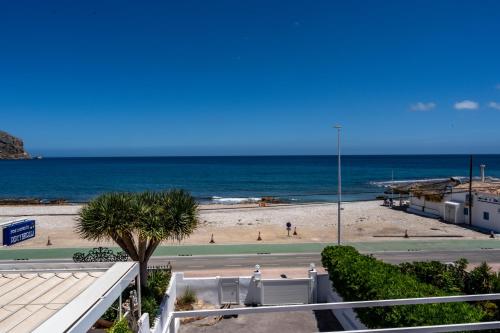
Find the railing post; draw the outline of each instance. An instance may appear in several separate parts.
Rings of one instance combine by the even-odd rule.
[[[255,295],[257,296],[253,303],[256,305],[262,305],[262,304],[264,298],[262,280],[262,274],[260,269],[260,265],[255,265],[255,269],[253,273],[253,279],[252,279],[255,286]]]
[[[310,263],[310,268],[308,272],[308,276],[310,280],[310,288],[309,299],[309,303],[316,303],[317,301],[317,271],[316,271],[314,263]]]

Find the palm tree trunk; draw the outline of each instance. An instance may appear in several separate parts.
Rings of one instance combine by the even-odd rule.
[[[146,288],[147,284],[147,279],[148,275],[147,266],[148,262],[146,261],[141,261],[139,262],[140,274],[140,280],[141,286],[142,288]]]

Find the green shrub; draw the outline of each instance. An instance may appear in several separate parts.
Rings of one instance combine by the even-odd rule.
[[[153,325],[155,319],[158,314],[160,307],[162,301],[169,283],[171,275],[170,271],[164,270],[157,270],[149,273],[146,287],[141,289],[142,296],[141,303],[141,309],[142,313],[148,313],[149,315],[150,325]],[[105,312],[101,318],[110,321],[114,321],[118,316],[118,301],[115,301],[111,307]],[[130,286],[124,290],[122,294],[123,300],[127,299],[129,296],[131,291],[135,290],[135,287]]]
[[[142,289],[142,302],[141,307],[142,313],[148,313],[149,317],[150,325],[153,325],[155,319],[158,314],[160,307],[162,301],[169,283],[171,275],[169,271],[157,270],[158,271],[153,271],[148,274],[147,287]]]
[[[108,321],[113,322],[117,319],[118,315],[118,311],[117,309],[119,306],[118,301],[115,301],[105,312],[101,317],[103,319]]]
[[[129,327],[128,322],[126,318],[121,318],[121,319],[115,322],[111,328],[106,331],[109,333],[133,333],[133,332]]]
[[[188,305],[192,304],[196,302],[196,294],[193,290],[188,287],[187,287],[184,292],[182,296],[179,299],[178,297],[177,303],[180,305]]]
[[[453,264],[444,264],[437,261],[423,262],[403,263],[399,265],[400,268],[403,273],[414,275],[419,281],[433,285],[447,292],[458,293],[465,292],[465,284],[467,273],[466,269],[468,260],[462,259]]]
[[[466,271],[467,263],[467,259],[461,259],[452,264],[443,264],[435,261],[429,262],[417,262],[400,264],[401,271],[407,274],[414,275],[419,281],[431,284],[446,291],[453,292],[459,292],[465,294],[475,294],[498,293],[500,290],[500,278],[498,273],[494,273],[488,265],[484,263],[474,269],[470,272]],[[472,304],[481,308],[486,314],[485,320],[500,320],[500,301],[489,301],[473,302]]]
[[[149,315],[149,319],[151,327],[152,326],[159,311],[160,307],[159,305],[153,296],[149,295],[144,295],[142,298],[141,309],[142,313],[148,313]]]
[[[369,256],[359,254],[353,247],[345,246],[325,247],[322,253],[322,264],[328,270],[330,278],[337,292],[347,301],[354,301],[427,297],[452,295],[457,293],[446,292],[426,283],[421,282],[414,276],[402,272],[398,266],[385,263]],[[486,316],[484,312],[464,302],[456,303],[427,304],[364,308],[356,309],[359,318],[368,328],[402,327],[477,322],[481,321]]]
[[[171,275],[169,271],[157,270],[158,271],[153,271],[148,274],[147,286],[147,290],[151,293],[157,302],[157,303],[161,303],[165,293],[167,287],[170,280]]]

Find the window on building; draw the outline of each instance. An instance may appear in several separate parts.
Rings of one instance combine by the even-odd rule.
[[[485,220],[489,220],[489,212],[483,212],[483,219]]]
[[[463,213],[465,214],[463,215],[468,215],[469,213],[469,209],[468,208],[464,208]]]

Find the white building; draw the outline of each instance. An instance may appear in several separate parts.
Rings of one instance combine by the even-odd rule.
[[[396,188],[397,191],[405,194],[409,194],[409,206],[408,211],[417,214],[437,218],[442,218],[445,214],[445,209],[444,202],[452,199],[448,196],[452,193],[455,186],[460,185],[460,181],[453,178],[433,181],[418,182],[404,186],[404,187]]]
[[[446,222],[458,224],[469,224],[469,214],[472,213],[471,218],[470,225],[488,231],[492,231],[496,233],[500,233],[500,181],[472,181],[472,208],[469,207],[469,184],[467,183],[451,186],[441,182],[437,188],[434,184],[422,185],[416,188],[410,190],[410,202],[408,211],[414,213],[426,216],[441,218]]]
[[[469,184],[462,184],[454,188],[452,193],[446,196],[446,200],[444,203],[444,212],[442,216],[445,221],[453,223],[462,223],[469,224],[469,214],[471,214],[470,218],[471,226],[500,233],[500,182],[473,181],[472,186],[472,207],[469,207]]]

